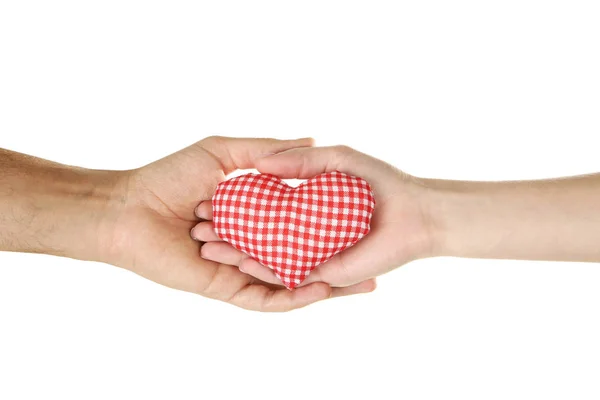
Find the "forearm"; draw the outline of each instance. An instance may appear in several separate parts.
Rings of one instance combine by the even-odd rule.
[[[117,172],[89,170],[67,166],[9,151],[0,149],[0,250],[10,251],[44,253],[86,260],[101,260],[114,221],[118,216],[117,212],[122,180]]]
[[[429,194],[433,225],[436,232],[436,252],[440,255],[464,257],[570,261],[600,261],[600,174],[550,180],[510,182],[468,182],[423,180]]]

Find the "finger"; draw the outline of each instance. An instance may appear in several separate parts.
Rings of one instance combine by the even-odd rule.
[[[209,242],[222,241],[222,239],[215,233],[213,222],[209,221],[205,221],[199,223],[193,227],[190,233],[192,238],[199,241],[205,242]]]
[[[298,287],[305,286],[317,282],[325,282],[334,287],[350,287],[372,278],[363,271],[357,270],[348,271],[348,269],[340,265],[338,256],[321,265],[312,271],[309,275]],[[263,265],[251,258],[247,258],[242,260],[239,266],[240,270],[245,273],[263,281],[275,284],[282,285],[281,281],[274,273],[271,269]],[[363,261],[359,253],[359,263]],[[363,265],[369,265],[367,259]],[[216,261],[223,262],[221,259]]]
[[[307,283],[318,281],[323,281],[328,283],[333,287],[348,287],[373,278],[372,274],[369,273],[373,269],[364,267],[372,265],[372,259],[376,259],[377,254],[371,254],[371,259],[365,259],[364,251],[355,252],[359,247],[363,247],[369,236],[368,234],[360,243],[345,250],[341,253],[336,254],[333,258],[322,264],[306,278]]]
[[[209,199],[209,201],[204,201],[199,204],[196,208],[195,211],[195,215],[199,218],[205,220],[212,220],[213,218],[212,203]]]
[[[284,288],[277,290],[271,289],[263,285],[257,284],[248,285],[236,293],[230,300],[231,303],[243,308],[268,312],[279,312],[288,311],[306,306],[315,302],[329,298],[332,293],[332,289],[326,283],[313,283],[313,284],[296,289],[292,291]]]
[[[241,261],[239,266],[240,270],[245,273],[263,281],[279,285],[283,285],[282,281],[276,276],[273,270],[261,264],[257,261],[249,257]],[[307,278],[300,284],[297,287],[305,286],[312,283],[324,281],[319,273],[319,268],[313,270]],[[325,281],[326,283],[330,282]]]
[[[231,245],[225,242],[207,242],[202,245],[200,252],[201,258],[223,264],[239,266],[244,259],[249,258],[246,254],[233,248]]]
[[[324,172],[338,171],[364,178],[373,185],[377,183],[385,183],[387,178],[393,177],[397,179],[398,170],[389,164],[345,146],[335,146],[331,147],[309,148],[299,148],[286,151],[270,156],[264,157],[257,161],[256,166],[260,172],[272,174],[284,178],[308,179]]]
[[[171,286],[173,287],[198,293],[204,296],[225,301],[246,309],[262,311],[287,311],[305,306],[330,297],[332,293],[331,287],[324,283],[317,283],[291,291],[285,288],[276,288],[269,284],[258,282],[250,276],[239,271],[238,267],[206,261],[202,261],[202,268],[192,268],[198,272],[202,272],[201,280],[204,282],[201,289],[196,288],[193,280],[189,281],[184,280],[185,285],[175,284]]]
[[[354,285],[372,278],[371,268],[364,268],[372,265],[374,259],[381,259],[382,254],[386,254],[386,250],[381,244],[381,240],[377,240],[376,235],[367,235],[360,243],[338,254],[312,271],[309,275],[298,287],[307,285],[317,282],[325,282],[334,287],[346,287]],[[270,268],[264,266],[244,253],[235,249],[228,243],[221,241],[210,241],[202,245],[200,252],[202,258],[222,264],[237,266],[246,274],[268,283],[282,285],[281,281]],[[377,263],[393,263],[392,254]]]
[[[314,140],[311,138],[305,138],[293,140],[284,140],[256,138],[234,138],[215,136],[211,136],[197,143],[197,144],[213,155],[221,164],[226,175],[237,169],[242,169],[255,168],[256,160],[268,155],[299,147],[309,147],[314,145]]]
[[[262,281],[278,285],[282,285],[281,281],[270,268],[264,266],[253,259],[247,258],[240,263],[240,271],[250,275]],[[345,287],[334,287],[332,292],[335,297],[353,294],[370,292],[374,290],[376,286],[375,279],[371,278]],[[318,268],[312,271],[311,273],[297,288],[321,281],[318,266]],[[332,284],[329,282],[325,281],[325,283]]]
[[[252,276],[262,281],[278,285],[283,285],[281,280],[277,277],[271,269],[261,264],[252,258],[248,257],[242,261],[239,265],[240,271]]]
[[[373,232],[363,238],[360,242],[338,254],[319,267],[318,272],[320,280],[330,283],[333,286],[348,286],[368,279],[381,274],[387,270],[385,266],[398,266],[406,262],[411,261],[409,259],[399,262],[402,258],[402,244],[391,250],[385,239],[386,234],[380,231]]]
[[[374,278],[350,286],[344,287],[338,287],[332,288],[332,293],[331,297],[340,297],[352,295],[357,294],[368,293],[374,291],[377,287],[375,278]]]

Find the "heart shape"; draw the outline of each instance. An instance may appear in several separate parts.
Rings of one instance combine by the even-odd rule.
[[[338,253],[356,243],[369,232],[371,219],[375,204],[373,194],[369,184],[361,178],[335,171],[321,174],[304,182],[297,187],[291,187],[276,176],[264,174],[246,174],[223,182],[218,185],[212,200],[214,229],[219,237],[265,266],[270,267],[287,288],[292,289],[304,281],[312,270]]]

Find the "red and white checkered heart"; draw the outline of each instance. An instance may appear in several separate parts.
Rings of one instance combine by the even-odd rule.
[[[214,228],[220,238],[264,265],[270,268],[289,290],[301,283],[315,267],[325,262],[341,251],[353,245],[369,232],[371,219],[375,204],[372,191],[368,183],[363,179],[335,171],[322,174],[304,182],[297,187],[291,187],[275,176],[263,174],[249,174],[233,178],[219,184],[212,199]]]

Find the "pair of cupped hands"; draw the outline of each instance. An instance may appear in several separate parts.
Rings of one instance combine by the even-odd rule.
[[[115,222],[110,245],[111,263],[125,268],[163,285],[220,300],[248,309],[264,311],[287,311],[329,298],[371,292],[376,288],[375,278],[409,261],[426,256],[432,251],[431,229],[422,200],[422,189],[417,180],[384,162],[345,146],[315,147],[311,138],[291,140],[231,138],[213,136],[200,141],[176,153],[126,174],[127,193],[124,210]],[[217,185],[236,169],[254,169],[286,179],[309,179],[323,172],[338,171],[361,177],[371,184],[376,202],[370,233],[355,245],[339,253],[313,271],[300,287],[290,290],[286,289],[270,270],[219,239],[213,228],[211,199]]]

